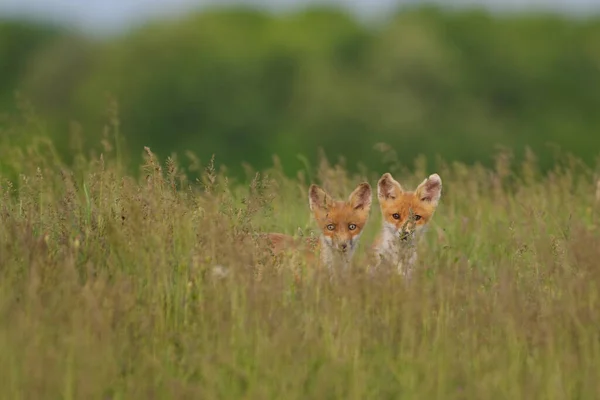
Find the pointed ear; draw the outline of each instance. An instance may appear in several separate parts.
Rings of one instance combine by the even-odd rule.
[[[378,198],[381,200],[387,200],[395,198],[404,192],[404,191],[400,183],[395,180],[390,173],[384,173],[378,182],[378,188],[377,186],[378,194]]]
[[[441,196],[442,184],[441,179],[438,174],[432,174],[420,184],[417,188],[415,192],[421,201],[430,202],[436,206]]]
[[[364,183],[360,183],[350,195],[348,200],[351,205],[354,209],[360,209],[369,210],[372,202],[372,191],[371,186],[366,182],[362,182]]]
[[[320,187],[312,183],[309,188],[309,205],[311,211],[320,210],[325,210],[330,205],[332,198]]]

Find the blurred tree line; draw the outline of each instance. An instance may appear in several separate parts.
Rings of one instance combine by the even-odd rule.
[[[344,156],[351,168],[359,162],[371,168],[381,168],[381,155],[373,148],[378,141],[392,145],[400,159],[410,164],[418,154],[468,162],[492,163],[497,143],[521,151],[528,145],[538,155],[542,168],[551,165],[552,153],[545,143],[552,142],[592,163],[598,154],[597,137],[600,126],[600,19],[573,20],[554,15],[495,15],[480,11],[447,12],[430,7],[402,10],[378,26],[367,26],[338,9],[314,8],[293,14],[277,15],[242,8],[204,12],[176,20],[155,21],[121,35],[100,40],[41,25],[5,21],[0,24],[0,106],[10,114],[16,108],[15,90],[30,100],[66,158],[71,154],[73,121],[79,122],[85,146],[96,146],[102,138],[106,121],[117,127],[110,99],[117,100],[119,128],[132,163],[139,162],[144,145],[163,156],[193,150],[205,164],[214,153],[217,161],[240,173],[243,161],[259,169],[272,164],[272,154],[280,155],[285,170],[291,173],[303,165],[298,153],[314,161],[321,146],[329,157]]]

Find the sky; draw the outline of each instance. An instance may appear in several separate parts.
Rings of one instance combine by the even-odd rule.
[[[308,4],[319,2],[316,0],[0,0],[0,16],[17,17],[23,16],[67,24],[96,33],[108,33],[120,30],[142,22],[149,18],[177,16],[188,11],[216,4],[246,4],[265,7],[275,10],[284,10],[298,8]],[[528,9],[541,9],[578,14],[600,13],[600,0],[439,0],[437,2],[453,6],[470,5],[482,5],[494,9],[515,10]],[[375,17],[383,15],[401,4],[421,4],[424,0],[325,0],[331,4],[341,5],[365,17]]]

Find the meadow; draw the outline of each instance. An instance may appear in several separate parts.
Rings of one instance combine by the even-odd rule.
[[[524,162],[514,163],[508,150],[499,151],[493,168],[441,160],[397,160],[392,149],[381,147],[390,172],[405,186],[412,188],[434,171],[443,178],[442,200],[420,250],[420,262],[413,284],[407,287],[400,277],[373,278],[366,275],[362,256],[381,224],[376,196],[354,269],[347,279],[333,282],[292,253],[274,258],[254,233],[272,231],[305,236],[318,233],[308,211],[307,187],[314,182],[345,198],[356,184],[365,179],[374,187],[384,170],[349,173],[347,166],[361,160],[322,160],[291,177],[284,175],[275,156],[272,167],[257,172],[246,166],[247,180],[228,178],[227,171],[207,162],[202,164],[190,153],[159,160],[149,148],[137,175],[123,167],[117,145],[105,140],[102,152],[75,154],[70,168],[58,159],[50,141],[36,140],[23,146],[4,137],[0,151],[0,397],[10,399],[216,399],[221,398],[280,399],[596,399],[600,393],[600,270],[598,174],[572,156],[558,155],[550,171],[542,174],[531,151]],[[215,266],[229,272],[224,276],[214,276]]]

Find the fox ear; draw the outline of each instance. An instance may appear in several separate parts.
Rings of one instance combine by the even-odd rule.
[[[381,200],[385,200],[394,199],[404,191],[400,183],[395,180],[390,173],[384,173],[378,182],[378,188],[377,186],[378,194],[378,198]]]
[[[363,182],[358,185],[353,192],[349,195],[349,201],[351,205],[354,209],[363,209],[367,210],[370,208],[372,201],[372,191],[371,187],[367,182]]]
[[[432,174],[419,185],[415,191],[420,200],[423,201],[432,203],[436,206],[441,196],[442,184],[441,179],[438,174]]]
[[[331,202],[331,197],[320,187],[312,183],[309,188],[309,202],[310,210],[314,211],[318,209],[326,209]]]

